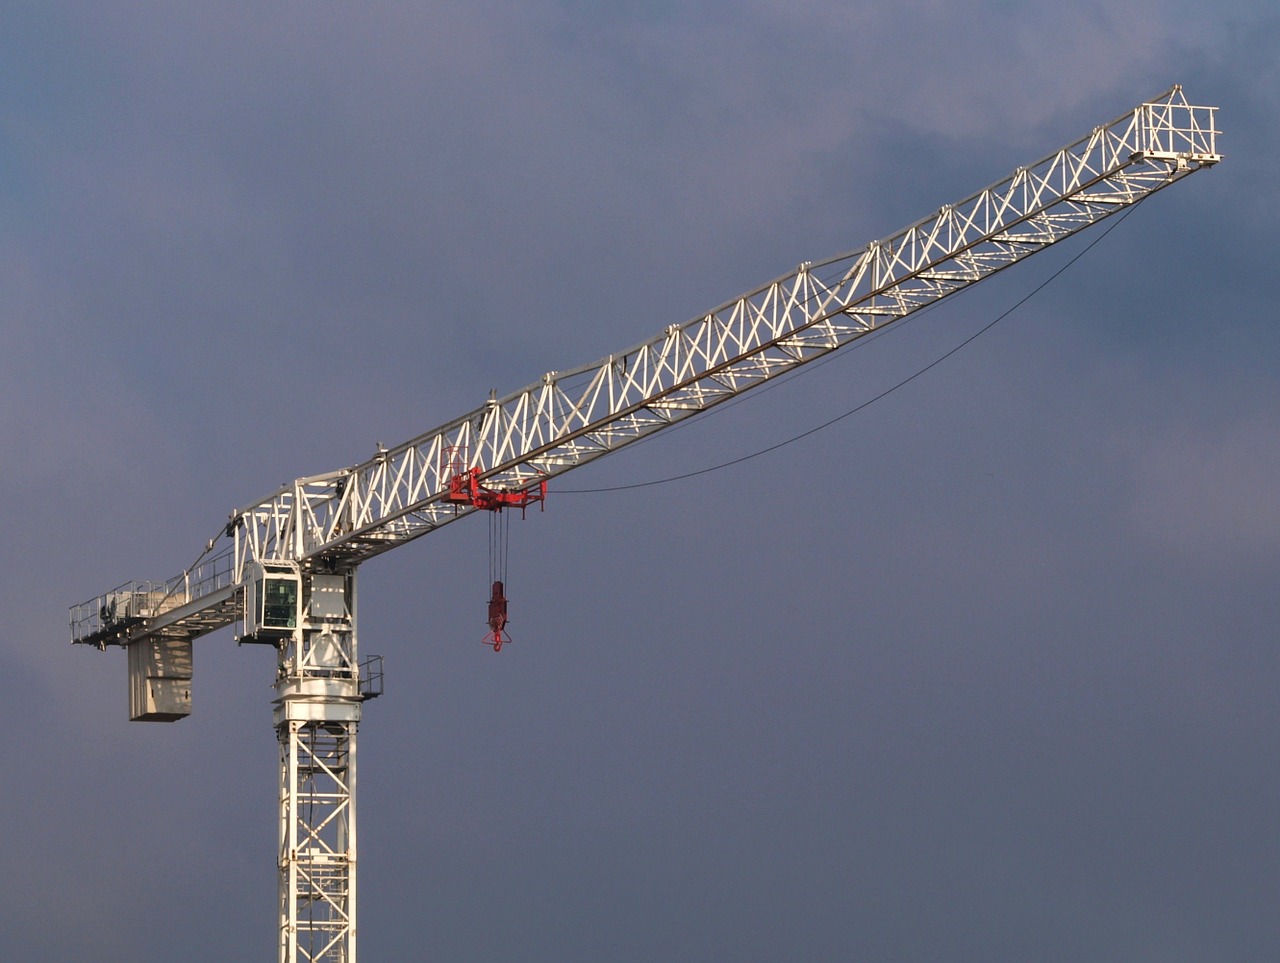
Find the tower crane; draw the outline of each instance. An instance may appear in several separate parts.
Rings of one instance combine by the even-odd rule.
[[[72,643],[127,649],[130,719],[169,722],[190,714],[194,639],[231,625],[239,642],[271,645],[277,652],[273,721],[279,748],[278,957],[281,963],[357,960],[357,734],[364,702],[382,692],[380,657],[360,658],[357,641],[357,573],[361,563],[479,511],[525,508],[544,499],[550,479],[696,415],[860,339],[966,288],[1220,160],[1214,107],[1192,106],[1177,85],[1031,165],[858,251],[811,262],[620,353],[565,371],[550,371],[522,390],[488,401],[457,418],[354,466],[298,479],[232,514],[195,564],[168,581],[130,581],[70,609]],[[499,648],[506,611],[497,583],[489,615]]]

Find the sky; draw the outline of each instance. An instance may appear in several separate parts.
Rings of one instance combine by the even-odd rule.
[[[1085,253],[1095,228],[786,384],[561,478],[541,511],[510,527],[510,646],[485,649],[488,538],[481,519],[451,526],[361,567],[360,648],[386,657],[386,695],[366,705],[360,734],[359,931],[365,959],[691,961],[1270,961],[1280,957],[1280,777],[1276,761],[1280,542],[1280,281],[1272,268],[1280,187],[1264,158],[1280,154],[1280,17],[1271,3],[776,2],[586,2],[118,4],[14,0],[0,8],[0,489],[4,507],[0,705],[8,737],[0,811],[0,932],[7,959],[125,961],[269,959],[274,945],[277,748],[271,725],[273,654],[220,631],[196,642],[193,716],[171,725],[128,723],[125,655],[69,645],[67,608],[129,579],[168,579],[189,564],[230,513],[291,479],[353,464],[538,378],[626,348],[807,261],[859,248],[1039,158],[1180,82],[1192,103],[1218,106],[1223,162],[1153,197]],[[948,361],[838,425],[733,467],[635,489],[766,449],[848,411],[939,358],[1065,267],[1061,275]]]

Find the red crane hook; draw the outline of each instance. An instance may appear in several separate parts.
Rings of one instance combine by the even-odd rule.
[[[492,585],[492,591],[488,606],[488,625],[491,631],[481,640],[486,644],[492,646],[495,652],[499,651],[503,644],[511,641],[510,637],[505,631],[505,627],[508,621],[507,610],[507,600],[504,594],[504,586],[502,581],[494,581]]]

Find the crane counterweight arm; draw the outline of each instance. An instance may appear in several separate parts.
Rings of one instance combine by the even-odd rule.
[[[233,621],[248,565],[280,559],[313,566],[357,564],[469,514],[480,506],[457,498],[455,480],[462,471],[491,492],[517,493],[686,419],[852,342],[975,283],[1217,161],[1215,108],[1190,105],[1176,86],[1043,159],[861,250],[798,266],[795,270],[621,353],[565,372],[549,372],[533,384],[350,468],[298,480],[230,516],[227,547],[168,583],[133,583],[72,609],[72,641],[120,645],[149,634],[197,635]],[[107,616],[113,599],[123,599],[131,621]]]

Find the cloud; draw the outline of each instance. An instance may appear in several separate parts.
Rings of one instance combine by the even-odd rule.
[[[1219,562],[1246,557],[1262,559],[1280,553],[1280,411],[1265,407],[1226,418],[1222,424],[1208,424],[1194,416],[1167,423],[1157,437],[1133,440],[1133,503],[1130,510],[1137,527],[1152,541],[1187,557],[1212,558]]]
[[[362,923],[368,956],[411,957],[424,939],[451,958],[672,958],[740,959],[922,957],[1105,959],[1107,946],[1157,944],[1171,912],[1218,958],[1274,958],[1266,914],[1235,891],[1265,892],[1274,775],[1261,766],[1273,713],[1272,605],[1196,594],[1208,566],[1221,584],[1270,585],[1277,542],[1277,427],[1266,171],[1277,115],[1269,10],[1141,0],[1124,8],[1001,3],[623,3],[480,1],[476,3],[46,5],[39,14],[0,14],[0,44],[39,51],[5,59],[0,289],[0,482],[6,502],[4,700],[19,738],[4,815],[18,829],[0,864],[8,901],[30,917],[11,952],[22,959],[162,959],[179,940],[192,959],[234,959],[272,941],[275,760],[269,720],[273,653],[217,635],[200,642],[197,715],[160,729],[123,721],[124,659],[67,645],[65,606],[130,577],[167,578],[189,562],[229,511],[294,476],[341,466],[534,378],[622,348],[807,258],[855,246],[976,188],[1177,80],[1194,96],[1232,98],[1226,164],[1159,199],[992,337],[857,418],[781,453],[686,484],[553,502],[512,539],[516,644],[496,658],[482,648],[484,532],[462,523],[361,571],[362,645],[388,656],[388,689],[362,731]],[[583,472],[582,484],[647,480],[737,457],[823,421],[932,360],[1052,269],[1049,253],[861,355]],[[199,867],[189,900],[165,890],[177,864]],[[124,865],[128,891],[101,891]]]

